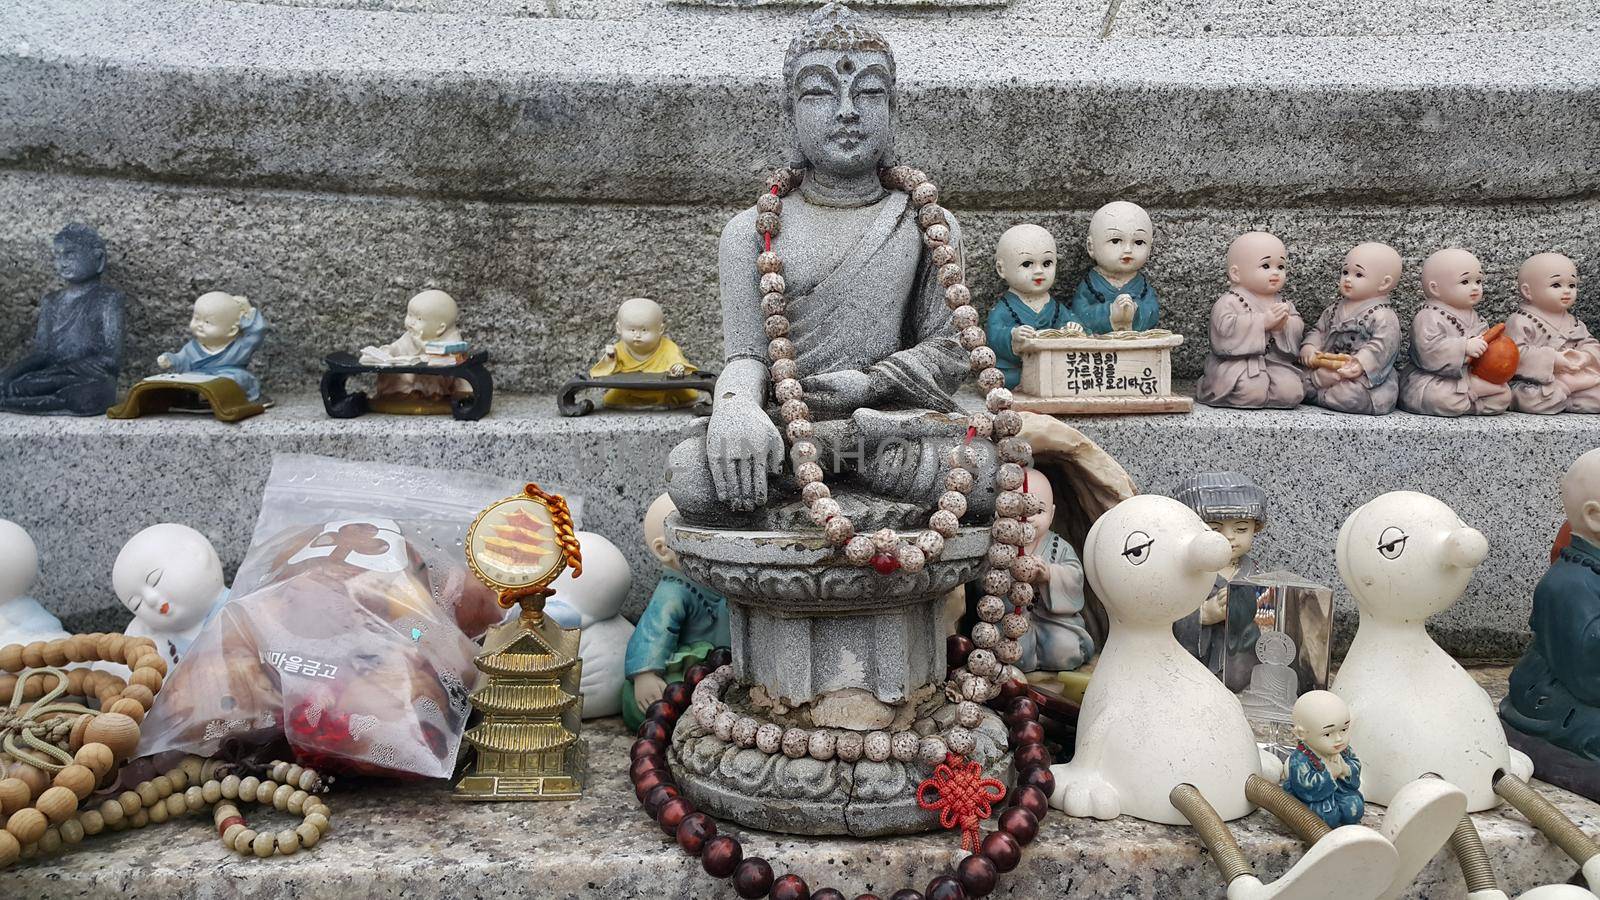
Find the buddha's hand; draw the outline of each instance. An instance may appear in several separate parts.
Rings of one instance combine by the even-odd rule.
[[[779,430],[758,403],[744,398],[732,398],[719,401],[715,406],[706,433],[707,460],[718,501],[737,512],[749,512],[765,504],[768,492],[767,475],[781,472],[784,456],[784,442]]]
[[[809,376],[801,380],[807,401],[815,410],[832,415],[847,415],[859,409],[870,407],[874,399],[872,379],[868,374],[859,370],[848,369]]]
[[[172,361],[170,355],[165,353],[159,354],[156,361],[158,366],[163,369],[170,369],[172,366]]]
[[[1486,351],[1488,344],[1482,337],[1472,337],[1467,340],[1466,345],[1466,355],[1468,359],[1478,359]]]
[[[666,684],[660,673],[648,671],[640,673],[633,677],[634,700],[638,711],[642,714],[653,703],[662,698]]]

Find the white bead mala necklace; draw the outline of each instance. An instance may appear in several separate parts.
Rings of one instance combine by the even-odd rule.
[[[923,737],[911,731],[888,734],[790,728],[735,713],[719,699],[733,677],[726,667],[696,686],[694,702],[696,721],[722,738],[770,754],[855,759],[943,762],[946,750],[964,755],[974,746],[970,729],[980,723],[978,704],[998,696],[1002,684],[1022,677],[1014,665],[1022,654],[1018,641],[1030,626],[1024,610],[1034,601],[1034,584],[1047,573],[1043,561],[1022,551],[1037,535],[1026,519],[1043,508],[1026,490],[1026,468],[1032,464],[1031,447],[1018,435],[1023,424],[974,308],[936,185],[921,171],[902,165],[879,172],[884,187],[909,193],[921,232],[952,315],[952,325],[985,394],[986,411],[971,416],[966,442],[950,450],[944,491],[924,530],[909,541],[886,527],[869,536],[858,533],[826,483],[789,331],[784,263],[772,244],[780,232],[783,198],[800,186],[805,171],[790,168],[775,170],[768,179],[768,191],[758,198],[755,226],[763,241],[757,260],[773,395],[780,408],[795,470],[810,517],[853,566],[872,565],[880,574],[916,573],[941,556],[946,540],[957,534],[974,482],[971,439],[994,439],[1001,463],[995,475],[997,497],[977,622],[970,636],[975,648],[946,685],[947,698],[959,703],[957,723],[942,736]]]

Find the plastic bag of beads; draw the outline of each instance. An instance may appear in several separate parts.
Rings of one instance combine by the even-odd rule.
[[[325,771],[406,776],[449,777],[470,709],[468,697],[477,680],[475,639],[505,615],[493,595],[468,573],[462,546],[467,529],[478,510],[521,489],[522,482],[465,473],[295,456],[276,458],[250,549],[234,582],[232,598],[212,617],[171,676],[145,723],[140,755],[176,751],[235,757],[282,737],[301,761]]]

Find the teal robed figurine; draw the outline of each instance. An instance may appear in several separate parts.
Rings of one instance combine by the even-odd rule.
[[[665,493],[652,503],[643,522],[646,542],[663,567],[661,578],[627,645],[622,700],[623,721],[631,731],[642,723],[644,710],[660,697],[667,684],[681,680],[687,668],[706,659],[714,648],[730,646],[727,600],[722,596],[688,581],[679,572],[676,554],[665,544],[664,519],[676,509]]]
[[[1002,371],[1006,388],[1015,388],[1021,380],[1022,362],[1013,348],[1013,337],[1028,335],[1047,329],[1058,329],[1076,320],[1068,304],[1053,297],[1050,292],[1057,275],[1057,246],[1052,234],[1039,226],[1025,223],[1012,227],[1001,236],[996,249],[996,271],[1009,287],[989,314],[987,321],[987,339],[996,356],[996,367]]]
[[[1091,219],[1085,248],[1094,263],[1078,283],[1071,305],[1072,316],[1091,334],[1104,334],[1116,331],[1147,331],[1157,327],[1160,313],[1158,296],[1141,271],[1148,261],[1153,244],[1153,222],[1143,207],[1126,201],[1114,201],[1098,209]]]

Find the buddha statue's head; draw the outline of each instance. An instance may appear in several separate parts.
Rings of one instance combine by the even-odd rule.
[[[105,250],[103,240],[93,228],[79,223],[71,223],[62,228],[54,237],[53,246],[55,264],[58,275],[69,283],[81,283],[93,280],[103,272],[105,264]]]
[[[791,165],[842,178],[858,178],[892,163],[896,101],[894,56],[886,40],[860,17],[840,3],[828,3],[810,16],[804,28],[792,39],[785,57],[785,117],[791,137]]]

